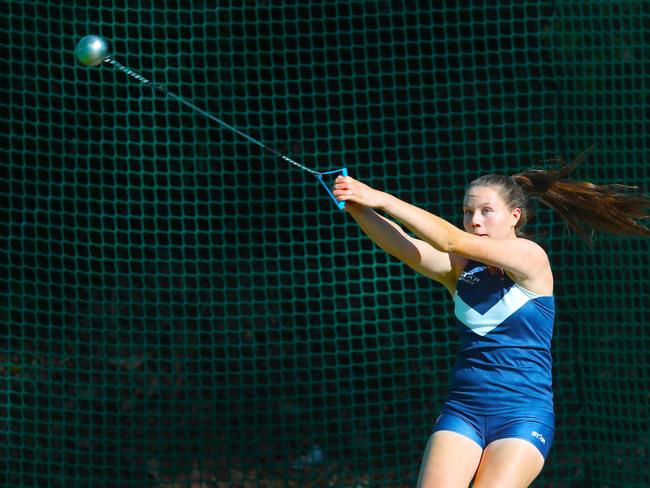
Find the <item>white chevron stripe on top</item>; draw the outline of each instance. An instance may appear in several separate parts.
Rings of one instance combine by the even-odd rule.
[[[483,314],[481,314],[465,303],[456,291],[454,293],[453,298],[455,305],[455,314],[457,318],[474,332],[480,336],[484,336],[495,328],[530,300],[541,296],[527,290],[515,284],[496,304]]]

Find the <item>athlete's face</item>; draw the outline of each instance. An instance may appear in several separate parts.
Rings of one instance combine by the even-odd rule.
[[[465,196],[463,207],[464,218],[463,222],[465,230],[472,234],[500,239],[512,238],[516,237],[515,226],[521,215],[520,208],[509,209],[497,188],[489,186],[472,187]]]

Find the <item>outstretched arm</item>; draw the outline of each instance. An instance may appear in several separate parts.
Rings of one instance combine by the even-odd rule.
[[[451,264],[450,256],[433,248],[430,244],[410,236],[396,223],[380,215],[372,209],[353,202],[348,202],[345,208],[359,225],[365,234],[383,250],[400,260],[419,273],[443,284],[451,291],[456,279]]]

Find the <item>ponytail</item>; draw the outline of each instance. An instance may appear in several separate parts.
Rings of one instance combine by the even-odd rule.
[[[569,165],[559,158],[560,168],[539,170],[531,169],[513,175],[512,179],[530,197],[536,199],[559,214],[568,227],[590,244],[593,229],[619,235],[650,237],[650,227],[638,221],[650,220],[650,196],[641,192],[635,187],[618,184],[598,185],[589,182],[566,179],[585,157],[584,153]]]

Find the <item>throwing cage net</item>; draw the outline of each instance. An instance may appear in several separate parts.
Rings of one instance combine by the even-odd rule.
[[[596,146],[574,176],[599,183],[618,182],[650,188],[650,6],[644,1],[620,1],[442,2],[441,6],[403,2],[259,2],[243,7],[230,2],[10,1],[2,7],[4,126],[0,260],[1,484],[5,486],[274,486],[413,486],[427,438],[443,401],[456,348],[452,303],[443,287],[415,274],[374,246],[307,174],[107,66],[88,68],[74,64],[75,43],[89,33],[107,38],[114,58],[290,157],[320,170],[346,165],[351,175],[460,224],[464,186],[486,172],[513,173],[562,155],[567,161]],[[648,240],[598,236],[592,249],[567,232],[558,217],[541,208],[528,229],[549,252],[556,278],[557,315],[553,348],[557,432],[550,458],[536,486],[648,486],[650,351]]]

